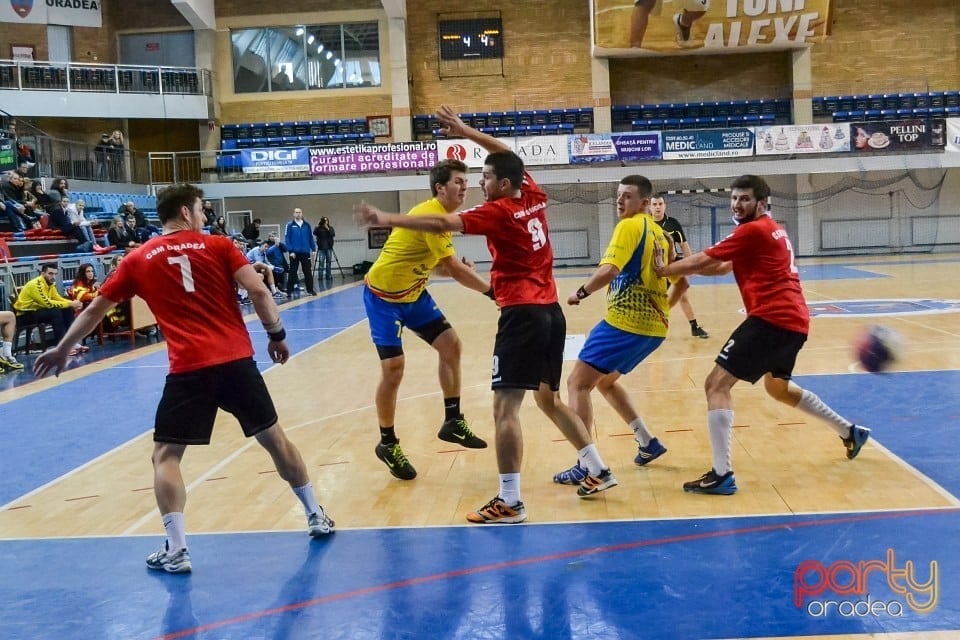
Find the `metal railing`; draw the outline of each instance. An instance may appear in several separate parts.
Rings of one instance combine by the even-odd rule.
[[[11,60],[0,60],[0,90],[113,93],[179,94],[212,96],[211,73],[206,69],[178,67],[127,65],[112,65],[66,62],[22,62]]]

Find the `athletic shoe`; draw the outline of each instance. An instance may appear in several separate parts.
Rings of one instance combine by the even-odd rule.
[[[80,354],[80,350],[76,348],[75,348],[68,352],[68,357],[74,357],[79,355]]]
[[[581,466],[578,460],[574,466],[558,473],[553,476],[553,480],[555,483],[567,485],[575,485],[579,486],[586,478],[588,474],[587,470]]]
[[[682,24],[681,21],[682,13],[677,13],[673,20],[676,31],[676,40],[679,46],[684,48],[692,46],[690,39],[691,33],[691,28]]]
[[[308,534],[314,538],[319,538],[335,532],[335,522],[325,514],[323,507],[320,507],[318,512],[311,514],[308,518]]]
[[[13,355],[9,356],[4,356],[0,355],[0,370],[7,369],[13,371],[17,371],[25,369],[23,363],[19,363]]]
[[[482,449],[488,447],[487,442],[477,436],[470,428],[462,414],[454,419],[445,421],[442,425],[437,435],[439,439],[473,449]]]
[[[847,438],[841,438],[847,450],[846,455],[848,459],[854,459],[859,453],[862,447],[869,439],[870,429],[856,425],[851,425],[850,434]]]
[[[733,473],[734,472],[730,471],[720,477],[713,469],[704,474],[699,478],[693,481],[684,483],[682,489],[686,492],[721,495],[732,495],[738,490]]]
[[[702,338],[700,339],[705,339],[709,338],[709,334],[701,327],[699,325],[691,327],[691,332],[693,337]]]
[[[274,299],[283,300],[287,298],[287,294],[280,290],[278,290],[272,293]]]
[[[598,476],[587,475],[578,488],[577,493],[579,497],[587,497],[598,493],[612,487],[617,486],[618,482],[612,473],[609,468],[601,471]]]
[[[524,503],[520,502],[512,506],[507,505],[498,495],[477,511],[467,514],[466,518],[469,522],[483,524],[510,524],[523,522],[526,518]]]
[[[411,480],[415,478],[417,474],[415,469],[409,462],[399,445],[399,440],[398,442],[388,445],[380,443],[376,446],[375,451],[378,458],[386,464],[392,475],[398,479],[407,480]]]
[[[649,442],[647,446],[638,445],[638,453],[634,460],[635,464],[639,466],[644,466],[667,452],[667,448],[662,445],[655,436]]]
[[[147,557],[146,562],[148,568],[156,570],[162,570],[168,573],[189,573],[193,570],[189,552],[187,548],[183,548],[175,553],[170,554],[168,542],[165,542],[164,548],[154,553]]]

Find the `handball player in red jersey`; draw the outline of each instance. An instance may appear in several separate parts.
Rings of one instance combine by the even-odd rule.
[[[682,485],[686,492],[727,495],[737,492],[731,457],[733,419],[732,388],[739,379],[755,384],[762,376],[766,392],[775,399],[828,423],[842,439],[849,459],[856,457],[869,437],[869,429],[854,424],[836,413],[814,393],[800,387],[790,380],[797,356],[809,333],[809,311],[802,290],[792,245],[786,231],[774,221],[767,209],[771,190],[763,178],[745,174],[733,182],[730,203],[736,227],[730,235],[703,251],[664,266],[661,261],[656,270],[660,276],[691,275],[722,275],[733,271],[748,316],[725,342],[705,383],[708,406],[708,427],[713,456],[713,468],[699,478]]]
[[[616,478],[603,462],[582,420],[558,397],[566,329],[553,275],[553,256],[546,216],[547,195],[525,170],[522,160],[498,139],[467,126],[450,107],[442,106],[436,115],[447,138],[467,138],[488,150],[480,184],[486,202],[455,214],[411,216],[387,213],[365,204],[359,208],[358,217],[365,225],[398,227],[436,233],[457,232],[485,236],[493,259],[490,278],[494,298],[501,311],[494,347],[492,381],[494,396],[495,441],[500,479],[499,494],[480,509],[467,515],[467,520],[476,523],[520,523],[527,518],[520,491],[520,471],[523,447],[519,411],[526,390],[533,391],[538,406],[574,446],[588,471],[577,492],[584,498],[616,485]]]
[[[157,195],[157,210],[164,232],[129,254],[104,282],[99,295],[75,321],[60,343],[37,358],[33,369],[38,376],[61,373],[72,345],[91,332],[115,304],[139,295],[150,307],[167,342],[170,368],[155,418],[153,462],[155,495],[167,536],[164,547],[147,558],[147,567],[172,573],[189,573],[193,567],[187,545],[183,512],[187,495],[179,466],[187,445],[208,445],[218,408],[235,415],[247,437],[253,436],[269,453],[280,476],[287,481],[304,508],[311,537],[322,537],[334,531],[334,523],[319,505],[301,455],[279,425],[276,410],[254,360],[254,350],[236,298],[236,285],[245,288],[269,337],[267,350],[273,362],[285,363],[290,356],[277,306],[262,279],[228,237],[202,234],[205,218],[201,205],[203,192],[192,184],[168,186]]]

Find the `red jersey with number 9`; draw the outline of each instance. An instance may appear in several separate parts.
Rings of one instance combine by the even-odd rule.
[[[490,277],[498,307],[525,304],[550,304],[559,301],[553,273],[553,256],[546,219],[547,196],[528,173],[524,172],[520,198],[502,198],[475,206],[460,213],[466,235],[485,235],[493,259]]]
[[[138,294],[146,302],[155,316],[167,342],[171,373],[182,373],[250,357],[255,353],[237,301],[233,274],[249,262],[228,237],[207,235],[192,231],[181,231],[153,238],[124,258],[116,270],[108,276],[99,293],[113,301],[127,300]]]
[[[792,246],[785,230],[768,215],[763,215],[754,220],[737,226],[731,234],[713,246],[704,250],[709,257],[723,261],[732,261],[734,275],[742,297],[748,316],[760,318],[780,328],[805,334],[809,333],[809,311],[803,294]]]

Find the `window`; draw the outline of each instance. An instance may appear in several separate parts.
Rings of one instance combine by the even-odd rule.
[[[381,86],[378,24],[375,22],[309,26],[305,25],[235,30],[231,34],[235,93],[246,93]]]

